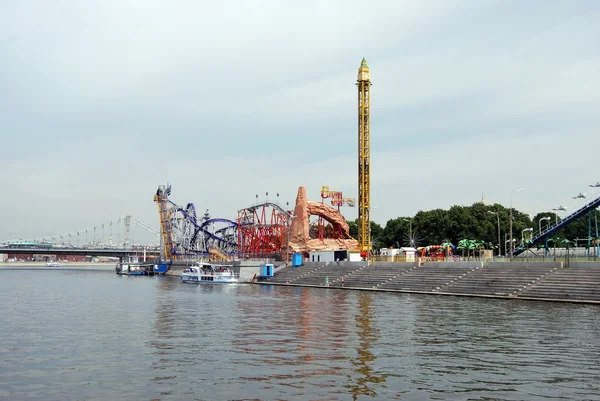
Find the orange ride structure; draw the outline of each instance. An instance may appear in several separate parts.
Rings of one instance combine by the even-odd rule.
[[[326,199],[330,199],[330,202],[333,207],[337,207],[337,211],[340,212],[340,207],[344,206],[355,207],[355,198],[344,198],[342,192],[338,191],[330,190],[328,186],[323,186],[321,189],[321,203],[324,204]],[[345,235],[340,224],[329,226],[332,228],[326,236],[326,221],[325,217],[320,215],[317,222],[317,233],[316,238],[323,240],[326,238],[344,239]]]
[[[358,240],[361,257],[368,259],[371,253],[370,216],[370,89],[371,85],[370,76],[370,71],[365,58],[363,58],[357,74],[358,102],[358,197]]]
[[[289,246],[290,252],[299,252],[305,254],[310,251],[321,250],[336,250],[340,249],[349,250],[354,250],[358,249],[358,241],[349,235],[349,227],[344,217],[339,210],[324,203],[322,198],[322,202],[309,201],[306,197],[306,189],[301,186],[298,190],[293,216],[289,230]],[[310,238],[309,225],[310,216],[317,216],[332,226],[334,235],[330,238]]]
[[[345,218],[338,209],[322,202],[309,201],[306,197],[306,191],[305,187],[299,187],[295,206],[293,211],[283,209],[278,203],[270,202],[261,203],[242,209],[238,211],[238,257],[243,259],[262,258],[266,257],[288,259],[291,252],[299,252],[306,255],[309,251],[318,250],[358,249],[358,242],[349,235],[349,228]],[[332,226],[335,234],[334,238],[310,238],[309,231],[310,216],[317,216]],[[351,203],[351,198],[343,202]]]

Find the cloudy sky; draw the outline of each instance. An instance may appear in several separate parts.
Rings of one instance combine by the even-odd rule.
[[[356,71],[364,55],[370,65],[372,80],[372,205],[372,219],[384,225],[389,218],[412,215],[421,210],[471,204],[481,199],[508,205],[513,190],[524,188],[512,198],[516,209],[533,214],[565,204],[571,211],[582,202],[569,199],[581,191],[593,195],[588,185],[600,180],[597,152],[600,147],[600,2],[594,1],[429,0],[323,1],[255,0],[192,1],[141,0],[87,1],[33,1],[7,0],[0,2],[0,184],[4,191],[0,203],[0,240],[64,233],[98,225],[129,214],[155,228],[159,227],[153,196],[158,184],[172,183],[172,199],[179,204],[194,202],[198,210],[209,209],[212,216],[235,218],[238,210],[266,197],[293,204],[298,186],[306,186],[310,198],[317,201],[322,184],[341,191],[349,198],[357,195]],[[346,217],[356,219],[357,209],[347,209]]]

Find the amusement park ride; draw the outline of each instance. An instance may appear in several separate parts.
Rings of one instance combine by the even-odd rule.
[[[331,198],[330,202],[332,206],[337,207],[338,213],[341,206],[355,207],[355,198],[343,198],[343,194],[342,192],[330,190],[328,186],[323,186],[321,190],[321,197],[323,205],[326,199]],[[341,239],[346,238],[339,225],[332,225],[330,229],[326,231],[326,220],[323,216],[319,216],[317,223],[317,231],[316,238],[323,240],[327,238]]]
[[[238,211],[237,221],[221,218],[210,218],[208,212],[199,218],[193,203],[181,206],[169,199],[172,187],[168,184],[159,186],[154,197],[158,210],[160,222],[161,256],[162,260],[185,261],[206,258],[210,260],[231,260],[235,258],[247,259],[252,258],[279,258],[285,252],[291,224],[294,217],[291,210],[286,210],[277,203],[267,201],[244,208]],[[318,215],[318,231],[316,237],[321,240],[348,238],[339,224],[330,224],[325,216]],[[325,205],[325,199],[330,199],[333,207],[339,213],[340,207],[345,206],[353,207],[355,203],[354,198],[343,198],[342,192],[329,190],[328,186],[323,186],[321,192],[321,204]]]
[[[194,204],[190,202],[184,207],[178,205],[169,199],[171,192],[171,185],[159,186],[153,200],[158,204],[161,239],[161,259],[174,261],[181,260],[191,260],[207,256],[213,259],[226,259],[237,252],[237,241],[238,223],[229,219],[219,218],[211,218],[206,212],[203,217],[198,218]]]
[[[266,202],[242,209],[238,211],[238,243],[238,253],[241,258],[262,257],[270,257],[274,255],[281,254],[282,250],[285,246],[289,226],[293,217],[291,212],[284,210],[278,203]]]
[[[370,213],[370,88],[371,84],[370,77],[370,70],[364,57],[358,71],[357,81],[358,95],[358,180],[359,205],[358,218],[358,240],[362,258],[368,258],[371,252]]]
[[[207,257],[214,260],[230,260],[234,258],[254,258],[275,257],[282,254],[289,240],[291,223],[294,217],[292,211],[284,209],[277,203],[267,201],[239,210],[236,221],[224,218],[211,218],[207,213],[199,217],[193,202],[181,207],[170,199],[171,185],[159,185],[154,197],[158,210],[160,222],[161,256],[163,260],[177,261],[190,260]],[[370,69],[363,57],[357,76],[358,101],[358,246],[362,257],[368,259],[371,252],[370,213]],[[319,214],[315,239],[323,240],[348,238],[348,233],[344,233],[339,223],[327,225],[325,216]],[[321,203],[324,208],[326,199],[330,199],[331,204],[338,214],[342,206],[355,207],[355,198],[343,198],[342,192],[330,190],[328,186],[323,186],[321,190]]]
[[[246,258],[275,257],[280,254],[285,244],[287,232],[292,216],[291,212],[285,210],[276,203],[267,201],[239,210],[237,221],[224,218],[211,218],[206,212],[203,217],[198,218],[194,204],[188,202],[186,206],[181,206],[169,199],[171,192],[171,185],[159,185],[153,200],[157,203],[160,222],[161,244],[161,259],[166,260],[177,261],[192,260],[207,257],[211,260],[230,260],[235,257]]]

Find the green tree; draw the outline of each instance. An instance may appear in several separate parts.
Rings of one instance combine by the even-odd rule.
[[[347,222],[349,226],[349,232],[350,236],[356,239],[358,238],[358,227],[357,218],[356,220],[348,221]]]
[[[386,247],[383,234],[384,232],[382,227],[374,221],[370,221],[371,241],[373,249],[378,250],[381,248]]]
[[[407,217],[399,217],[394,219],[388,220],[388,221],[383,229],[382,237],[382,241],[386,244],[387,247],[393,247],[398,248],[402,246],[407,245],[406,240],[410,233],[410,223]]]

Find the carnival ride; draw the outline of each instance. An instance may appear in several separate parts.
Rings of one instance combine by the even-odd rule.
[[[311,224],[310,233],[311,231],[311,238],[323,240],[327,238],[338,239],[345,239],[346,235],[340,224],[332,223],[327,224],[326,216],[319,215],[316,223]],[[340,210],[341,206],[355,207],[355,198],[344,198],[341,191],[330,190],[328,186],[322,186],[321,191],[321,202],[324,206],[326,199],[330,199],[330,202],[333,207],[337,207],[337,211],[341,213]]]
[[[237,222],[223,218],[210,218],[208,212],[198,218],[194,203],[189,203],[184,207],[177,204],[169,199],[171,192],[171,185],[159,185],[154,200],[158,205],[161,239],[161,259],[166,260],[192,260],[204,257],[210,257],[221,260],[227,260],[237,253],[237,236],[238,226]]]
[[[286,211],[277,203],[265,201],[265,202],[239,210],[237,222],[238,226],[238,235],[237,239],[238,249],[238,253],[241,258],[245,258],[278,257],[286,246],[291,222],[294,217],[291,211]]]
[[[237,221],[224,218],[211,218],[208,211],[202,216],[198,216],[195,205],[191,203],[181,206],[169,199],[172,187],[168,184],[158,186],[154,199],[157,204],[160,222],[161,256],[163,260],[179,261],[206,258],[212,261],[231,261],[234,257],[251,258],[278,257],[286,245],[289,226],[293,217],[291,212],[283,209],[278,203],[268,202],[261,203],[239,210]]]
[[[520,245],[514,249],[513,256],[516,256],[526,251],[529,247],[549,238],[554,234],[571,223],[575,221],[589,212],[594,210],[600,206],[600,195],[597,198],[593,200],[555,224],[551,225],[537,235],[532,237],[531,240],[526,243]],[[560,210],[567,210],[564,208]]]
[[[370,70],[364,57],[358,71],[356,86],[358,90],[358,192],[359,202],[358,211],[358,240],[362,258],[368,258],[372,251],[371,246],[370,219],[370,89],[371,85],[370,76]]]

